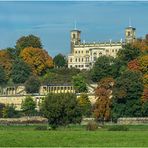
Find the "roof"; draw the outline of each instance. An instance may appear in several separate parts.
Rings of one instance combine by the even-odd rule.
[[[71,32],[82,32],[80,30],[74,29],[75,30],[71,30]]]
[[[127,29],[131,29],[135,30],[137,29],[131,26],[125,28]]]

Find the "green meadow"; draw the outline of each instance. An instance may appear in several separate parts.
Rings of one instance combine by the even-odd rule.
[[[59,128],[56,130],[35,130],[35,126],[0,126],[0,147],[148,147],[148,125],[140,125],[136,126],[127,126],[129,127],[129,131],[109,131],[107,130],[109,126],[105,126],[101,128],[96,131],[86,131],[84,126],[76,126],[64,128]]]

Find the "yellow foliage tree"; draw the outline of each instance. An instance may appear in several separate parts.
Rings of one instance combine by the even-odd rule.
[[[143,52],[148,51],[148,45],[146,40],[138,40],[134,42],[133,45],[134,47],[138,48]]]
[[[11,72],[12,65],[12,61],[13,62],[11,57],[9,53],[8,54],[7,50],[0,50],[0,64],[4,69],[6,71],[7,77],[8,78]]]
[[[21,51],[20,55],[23,59],[31,68],[34,75],[41,75],[49,68],[53,67],[53,61],[52,59],[45,50],[38,48],[29,47],[25,48],[25,49]]]
[[[142,55],[144,56],[140,56],[138,62],[139,60],[140,67],[140,71],[144,74],[148,74],[148,55]]]

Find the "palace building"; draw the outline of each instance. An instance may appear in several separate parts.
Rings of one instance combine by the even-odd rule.
[[[81,31],[76,29],[71,31],[70,35],[71,43],[71,52],[68,56],[68,68],[72,68],[73,67],[81,70],[84,69],[88,70],[92,68],[93,65],[96,61],[98,57],[103,56],[111,56],[115,58],[119,50],[122,49],[123,45],[127,44],[125,43],[129,43],[134,42],[135,38],[136,40],[136,29],[131,26],[130,26],[125,29],[125,42],[121,42],[123,41],[121,40],[118,42],[111,42],[113,41],[107,42],[100,42],[94,43],[96,42],[91,43],[87,43],[81,42]]]

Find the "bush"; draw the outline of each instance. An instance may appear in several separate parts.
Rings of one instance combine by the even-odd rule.
[[[98,129],[98,126],[96,122],[89,122],[86,127],[86,130],[90,131],[94,131]]]
[[[108,131],[128,131],[129,129],[127,126],[123,125],[114,125],[116,126],[112,126],[108,128]]]
[[[34,130],[47,130],[47,126],[38,126],[34,128],[36,129]]]
[[[77,101],[76,96],[75,94],[71,94],[69,93],[65,94],[61,93],[57,94],[51,94],[53,93],[49,94],[46,96],[41,105],[41,112],[48,120],[49,125],[53,128],[51,129],[55,129],[59,126],[66,126],[73,123],[73,124],[80,123],[82,118],[82,115],[81,110],[79,106]]]

